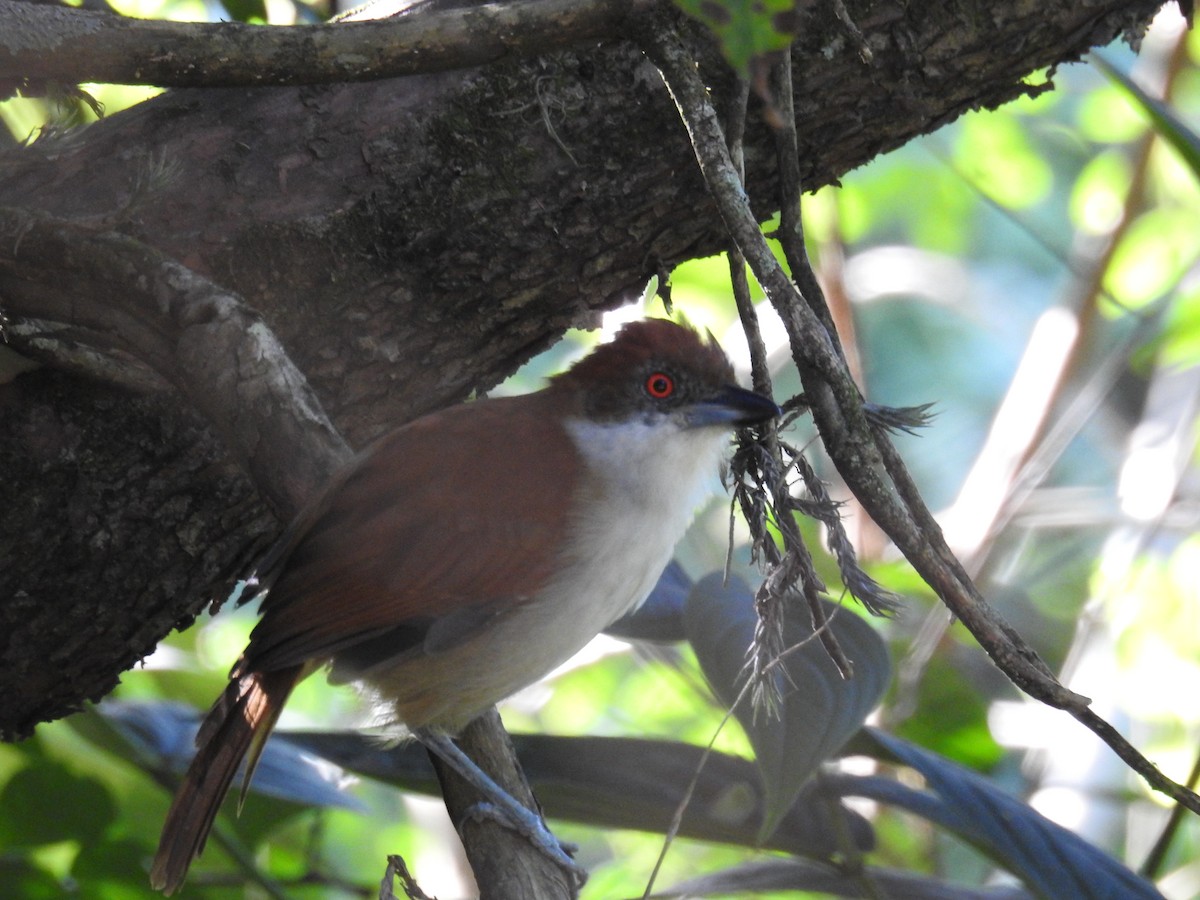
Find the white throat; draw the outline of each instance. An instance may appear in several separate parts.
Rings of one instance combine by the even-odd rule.
[[[578,418],[565,424],[583,459],[588,475],[571,552],[574,557],[569,582],[589,594],[589,619],[601,619],[599,630],[641,604],[650,592],[701,504],[719,488],[718,466],[730,433],[722,428],[683,428],[667,417],[655,420],[602,424]]]
[[[729,432],[720,428],[681,428],[675,421],[665,417],[658,420],[603,424],[581,419],[571,420],[565,424],[580,453],[591,478],[599,482],[596,486],[606,515],[594,511],[599,520],[622,519],[637,520],[655,533],[642,536],[652,544],[669,543],[672,549],[689,525],[698,506],[719,489],[718,466],[729,441]]]

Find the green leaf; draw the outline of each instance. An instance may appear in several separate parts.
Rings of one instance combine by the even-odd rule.
[[[82,847],[71,868],[71,878],[80,885],[82,897],[101,897],[105,900],[140,900],[147,896],[145,864],[155,850],[151,843],[128,839],[87,842]]]
[[[1126,307],[1140,308],[1173,291],[1193,265],[1200,251],[1200,214],[1194,209],[1161,205],[1140,214],[1127,230],[1123,240],[1114,253],[1104,281],[1105,288]]]
[[[789,47],[794,37],[796,26],[796,0],[675,0],[679,8],[708,27],[718,39],[723,55],[736,72],[743,78],[749,78],[753,63]]]
[[[1004,753],[992,736],[987,719],[988,702],[961,669],[938,655],[928,663],[928,668],[918,687],[917,710],[899,726],[900,736],[976,769],[985,770],[997,764]]]
[[[1163,334],[1161,348],[1162,360],[1165,364],[1182,368],[1195,366],[1200,363],[1200,287],[1194,287],[1180,293],[1171,304],[1168,310],[1165,330]]]
[[[768,836],[811,775],[857,731],[884,694],[890,679],[890,663],[884,642],[867,622],[846,610],[827,603],[830,629],[855,667],[852,677],[844,680],[813,633],[806,609],[792,609],[784,628],[785,646],[800,646],[784,659],[785,674],[778,675],[783,692],[783,703],[777,715],[755,710],[745,701],[734,710],[753,748],[769,802],[761,836]],[[685,618],[689,637],[705,676],[721,701],[731,707],[745,682],[746,651],[752,641],[756,623],[752,592],[745,582],[736,578],[723,585],[719,574],[704,577],[690,594]]]
[[[5,895],[30,900],[61,900],[64,895],[64,888],[53,875],[41,868],[30,858],[14,856],[0,856],[0,885],[4,886]]]
[[[116,817],[115,803],[107,790],[98,780],[78,776],[59,763],[45,760],[17,771],[0,792],[0,847],[30,847],[70,840],[86,843],[97,840]]]
[[[1090,235],[1102,235],[1108,233],[1120,220],[1123,214],[1130,176],[1129,160],[1122,152],[1110,151],[1097,154],[1082,167],[1071,190],[1069,209],[1072,225]]]
[[[1193,174],[1200,178],[1200,136],[1181,121],[1171,109],[1161,101],[1147,94],[1131,79],[1098,54],[1093,54],[1093,61],[1111,79],[1122,86],[1142,108],[1151,120],[1155,129],[1183,158]]]
[[[245,23],[256,22],[266,23],[267,19],[265,0],[221,0],[221,4],[233,20]]]
[[[1048,161],[1031,141],[1029,132],[1019,117],[1007,112],[1000,112],[985,115],[977,113],[963,118],[955,142],[954,155],[957,167],[998,204],[1011,209],[1026,209],[1044,200],[1053,186],[1053,174]]]

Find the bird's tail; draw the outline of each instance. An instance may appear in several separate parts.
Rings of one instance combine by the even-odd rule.
[[[181,885],[192,861],[202,850],[217,813],[243,758],[248,759],[242,786],[243,799],[257,761],[291,691],[307,672],[303,665],[275,671],[238,673],[236,669],[231,681],[202,724],[196,738],[197,752],[176,794],[166,819],[150,875],[151,886],[170,895]]]

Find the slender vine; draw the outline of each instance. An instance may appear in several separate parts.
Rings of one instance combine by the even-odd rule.
[[[688,132],[703,177],[730,236],[784,322],[807,402],[828,454],[851,491],[927,583],[1015,685],[1035,699],[1068,712],[1097,735],[1153,787],[1200,814],[1200,795],[1166,777],[1110,724],[1091,710],[1089,699],[1067,689],[1022,637],[987,603],[948,546],[888,436],[888,428],[870,413],[853,381],[834,338],[818,313],[825,303],[802,274],[797,278],[810,295],[803,295],[775,259],[754,216],[707,89],[696,66],[695,55],[677,22],[657,18],[641,31],[642,49],[660,70]],[[810,271],[805,254],[792,263],[794,269]]]

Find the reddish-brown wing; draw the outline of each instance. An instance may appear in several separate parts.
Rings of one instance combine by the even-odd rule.
[[[481,401],[447,409],[416,421],[384,437],[353,462],[347,474],[336,482],[297,536],[281,572],[262,604],[262,619],[240,664],[241,671],[278,669],[321,659],[389,632],[411,645],[419,644],[432,625],[445,615],[483,624],[491,611],[535,594],[547,578],[565,537],[571,487],[578,477],[579,457],[561,422],[573,395],[552,389],[520,397]]]

